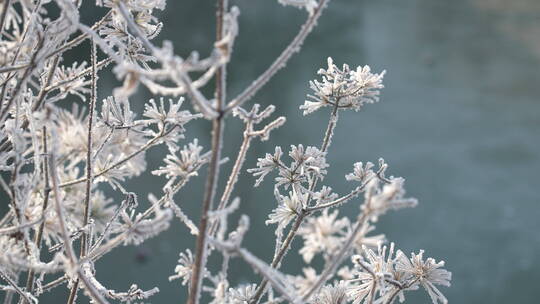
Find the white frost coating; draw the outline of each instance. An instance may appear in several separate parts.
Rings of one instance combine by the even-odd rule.
[[[388,212],[417,205],[417,200],[405,196],[404,179],[385,175],[388,165],[380,158],[377,169],[372,162],[355,162],[351,172],[344,176],[350,189],[341,194],[343,185],[329,185],[325,178],[330,171],[334,148],[331,135],[340,131],[338,111],[348,109],[357,110],[379,99],[384,73],[373,73],[368,66],[338,68],[329,57],[326,69],[319,70],[322,79],[310,81],[312,93],[301,107],[305,115],[329,107],[328,127],[314,128],[322,142],[294,143],[285,151],[278,146],[255,161],[249,144],[254,140],[268,140],[287,120],[281,115],[266,123],[262,121],[280,110],[273,105],[243,105],[279,71],[300,47],[319,19],[328,0],[278,0],[281,4],[305,9],[309,14],[293,39],[261,75],[227,103],[217,106],[214,96],[222,96],[230,86],[225,76],[240,28],[239,9],[218,0],[217,25],[222,31],[210,49],[200,51],[209,56],[201,59],[197,51],[188,51],[186,59],[176,54],[169,40],[157,45],[152,41],[168,23],[160,21],[154,12],[165,9],[165,0],[96,0],[102,14],[93,25],[81,23],[79,1],[11,1],[0,3],[0,195],[7,200],[8,211],[0,216],[0,287],[7,299],[20,298],[21,304],[37,303],[41,294],[68,282],[71,298],[62,300],[70,304],[84,293],[94,303],[148,301],[159,289],[142,290],[130,281],[126,292],[116,292],[99,281],[98,260],[121,245],[137,246],[171,228],[176,217],[188,228],[178,232],[196,236],[196,247],[183,244],[176,265],[170,264],[170,280],[179,279],[189,304],[198,304],[200,299],[209,299],[210,304],[281,303],[330,304],[390,304],[405,300],[405,293],[423,287],[435,304],[448,302],[439,288],[450,285],[451,275],[442,262],[423,258],[423,251],[408,257],[382,245],[386,237],[377,231],[377,219]],[[247,199],[234,187],[247,181],[243,164],[247,163],[258,187],[269,174],[276,205],[272,207]],[[231,218],[252,209],[271,210],[266,223],[271,231],[250,231],[250,218],[243,214],[235,228],[228,226]],[[260,274],[261,281],[230,284],[231,260],[240,257],[248,266],[240,269]],[[275,245],[272,258],[264,262],[245,248],[244,238],[255,238]],[[132,179],[149,172],[155,175],[148,184],[154,187],[147,203],[139,204]],[[192,122],[199,117],[212,124],[212,140],[191,138]],[[281,267],[288,255],[297,255],[305,262],[300,273]],[[147,153],[156,146],[166,147],[166,155],[154,166]],[[122,84],[113,90],[96,81],[109,72]],[[177,205],[184,190],[205,196],[203,204],[186,200]],[[226,136],[230,119],[240,119],[244,131]],[[149,100],[134,104],[141,85],[155,95]],[[83,44],[92,46],[90,54],[78,48],[74,59],[66,60],[65,53]],[[206,181],[204,191],[189,182],[201,172]],[[346,216],[337,209],[346,203],[354,205]],[[242,141],[238,149],[228,140],[231,135]],[[207,83],[223,84],[211,95]],[[236,159],[232,168],[223,165],[228,158]],[[206,265],[208,255],[221,255],[208,260],[219,262]],[[44,258],[42,251],[54,254],[52,259]],[[192,213],[192,207],[201,208],[198,216]],[[186,98],[192,103],[189,109],[182,103]],[[200,170],[210,162],[210,171]]]
[[[317,6],[318,5],[316,0],[278,0],[279,3],[285,6],[290,5],[290,6],[294,6],[300,8],[306,9],[309,14],[311,15],[315,12],[314,11]]]

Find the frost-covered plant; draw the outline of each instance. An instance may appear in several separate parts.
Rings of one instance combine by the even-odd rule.
[[[363,303],[394,303],[396,299],[404,301],[406,292],[423,287],[435,304],[448,302],[436,285],[450,286],[451,274],[432,258],[424,259],[422,251],[409,257],[399,250],[395,255],[393,242],[387,249],[384,235],[373,233],[378,218],[389,211],[416,206],[417,200],[405,196],[403,178],[386,176],[387,164],[381,158],[377,164],[357,162],[345,179],[353,185],[347,194],[334,193],[323,181],[330,168],[327,157],[341,110],[361,110],[364,105],[378,101],[385,71],[374,74],[368,66],[338,68],[329,57],[327,69],[318,70],[322,78],[310,82],[312,92],[300,107],[305,115],[328,107],[330,111],[327,127],[320,146],[291,145],[289,150],[278,147],[258,160],[254,168],[246,170],[256,178],[255,187],[272,175],[276,203],[265,224],[275,225],[275,254],[270,262],[263,261],[243,247],[242,241],[249,228],[249,218],[244,215],[235,229],[228,228],[228,217],[240,209],[239,198],[231,198],[253,139],[268,140],[271,132],[285,123],[284,116],[265,123],[276,107],[253,105],[249,111],[245,105],[276,73],[300,47],[317,22],[329,0],[278,0],[282,4],[305,9],[308,14],[306,21],[292,41],[266,70],[236,97],[227,98],[226,71],[238,31],[239,8],[229,6],[227,0],[217,0],[216,39],[209,57],[201,59],[195,51],[187,59],[176,55],[169,41],[158,47],[151,40],[158,35],[163,25],[152,13],[165,9],[165,0],[97,0],[95,5],[105,7],[106,13],[90,27],[80,21],[80,1],[68,0],[38,1],[4,0],[0,5],[0,186],[10,208],[0,219],[0,288],[5,295],[5,303],[38,303],[41,293],[65,285],[70,291],[67,304],[75,303],[80,288],[95,303],[125,302],[132,303],[147,299],[160,290],[156,287],[144,291],[134,284],[126,291],[117,292],[103,285],[96,277],[95,262],[119,246],[137,245],[169,228],[171,221],[177,217],[197,239],[195,247],[182,250],[177,265],[171,265],[170,279],[187,286],[188,304],[198,304],[202,292],[208,293],[212,303],[305,303],[322,304]],[[231,114],[244,122],[243,140],[224,189],[218,189],[225,120]],[[190,179],[198,175],[203,165],[208,167],[205,189],[188,189],[204,193],[200,222],[196,225],[175,201],[175,195],[186,188]],[[147,172],[167,178],[158,195],[148,194],[146,209],[126,181]],[[229,261],[234,257],[242,258],[262,280],[232,287],[228,278]],[[298,253],[306,264],[302,274],[283,273],[280,267],[295,238],[303,241]],[[122,84],[101,101],[97,100],[97,79],[103,68],[110,65]],[[185,131],[194,119],[204,119],[212,123],[211,142],[199,145],[199,140],[185,141]],[[132,111],[130,99],[139,87],[145,87],[157,97],[147,102],[142,113]],[[146,152],[159,145],[167,146],[168,154],[159,168],[148,168],[145,158]],[[77,62],[65,63],[65,54],[82,43],[89,43],[91,51],[88,55],[78,53]],[[356,204],[359,212],[353,217],[342,217],[336,208],[346,203]],[[207,256],[220,254],[224,261],[217,270],[207,266]],[[216,80],[214,99],[210,99],[200,91],[212,79]],[[107,186],[124,198],[116,202],[103,191]],[[319,256],[325,264],[319,270],[311,261]],[[72,100],[71,94],[78,98],[73,104],[60,106],[59,101]],[[192,108],[184,105],[184,99],[189,99]]]

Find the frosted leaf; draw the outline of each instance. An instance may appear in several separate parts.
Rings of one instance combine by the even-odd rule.
[[[317,101],[313,101],[305,100],[304,104],[299,107],[301,110],[305,110],[303,111],[303,115],[307,115],[312,113],[325,106],[326,104],[323,102]]]
[[[302,269],[303,275],[302,274],[294,276],[290,275],[289,274],[288,278],[292,283],[297,290],[298,294],[303,294],[311,288],[316,283],[319,278],[317,274],[315,269],[311,267],[306,267]]]
[[[83,72],[87,67],[87,63],[83,62],[80,64],[75,62],[70,66],[65,66],[63,65],[56,68],[53,75],[53,79],[52,83],[57,85],[60,92],[59,98],[65,98],[69,94],[78,96],[81,100],[85,101],[86,99],[85,94],[90,94],[90,88],[89,88],[91,81],[83,76]]]
[[[260,185],[266,175],[273,171],[274,169],[278,168],[280,163],[280,159],[283,154],[281,147],[277,146],[279,147],[275,147],[275,151],[273,155],[268,153],[266,155],[264,158],[258,158],[257,164],[257,168],[248,169],[247,172],[251,173],[254,177],[258,177],[255,183],[256,187]]]
[[[186,249],[185,253],[181,251],[177,266],[175,268],[175,275],[169,277],[169,281],[177,279],[182,279],[181,285],[186,285],[190,281],[193,269],[194,259],[193,255],[190,249]]]
[[[152,174],[160,176],[160,175],[164,175],[170,180],[165,187],[166,189],[173,184],[177,177],[183,179],[198,175],[197,170],[203,165],[209,162],[209,153],[200,154],[204,148],[198,145],[198,141],[196,138],[194,141],[186,146],[179,152],[169,149],[169,153],[163,161],[167,164],[161,167],[157,170],[152,171]]]
[[[299,174],[302,175],[308,172],[314,172],[318,176],[322,178],[326,172],[325,168],[329,166],[326,162],[326,153],[321,151],[317,148],[312,146],[308,146],[304,151],[303,145],[296,146],[292,145],[289,153],[290,157],[294,160],[293,167],[299,167]]]
[[[248,303],[255,294],[256,288],[257,290],[257,285],[255,284],[244,284],[246,285],[241,285],[236,288],[230,288],[228,292],[230,301],[230,304],[243,304]]]
[[[103,100],[101,115],[102,120],[107,126],[124,127],[134,126],[135,113],[131,111],[129,101],[123,98],[120,99],[110,96]]]
[[[400,178],[392,178],[388,184],[384,184],[382,188],[379,188],[379,180],[373,179],[368,183],[365,194],[365,202],[361,207],[364,212],[368,212],[374,221],[381,215],[385,213],[389,210],[398,210],[398,209],[414,207],[419,203],[415,198],[404,198],[405,192],[403,187],[404,179]]]
[[[148,124],[157,124],[161,126],[166,123],[182,126],[188,122],[194,119],[202,117],[202,114],[192,114],[188,110],[181,111],[180,109],[183,103],[184,99],[182,96],[176,103],[171,99],[168,100],[168,111],[165,106],[163,98],[160,98],[159,107],[156,103],[154,99],[150,99],[148,104],[145,104],[145,109],[144,116],[149,118],[143,121]]]
[[[448,301],[435,285],[450,286],[451,276],[451,272],[441,268],[445,265],[444,261],[437,262],[432,258],[423,259],[424,250],[420,250],[418,254],[412,253],[410,259],[401,251],[397,251],[396,269],[411,277],[419,282],[426,291],[434,304],[443,303],[443,304],[448,303]]]
[[[317,203],[316,205],[324,204],[332,201],[338,198],[337,194],[332,192],[332,188],[327,186],[323,186],[321,189],[313,194],[313,198]]]
[[[335,252],[336,249],[341,245],[342,241],[346,235],[346,228],[348,228],[350,224],[349,219],[345,217],[337,219],[338,214],[337,210],[329,214],[327,209],[325,209],[320,216],[311,217],[306,220],[303,225],[299,228],[298,233],[303,238],[304,242],[303,246],[299,252],[306,263],[310,263],[314,255],[321,252],[327,257]]]
[[[348,299],[347,294],[347,285],[344,281],[340,281],[330,285],[324,286],[321,290],[316,296],[312,304],[346,304]]]
[[[391,274],[393,267],[393,262],[394,244],[392,243],[387,253],[387,247],[379,244],[376,252],[370,249],[364,247],[363,255],[356,255],[351,258],[355,266],[353,272],[354,278],[348,281],[349,285],[348,290],[349,299],[353,301],[353,304],[360,304],[367,296],[377,292],[381,295],[385,294],[387,290],[387,283],[384,278]]]
[[[289,196],[282,196],[278,194],[275,195],[279,198],[278,203],[278,207],[274,209],[270,215],[268,220],[266,220],[265,224],[278,224],[278,228],[276,230],[276,235],[285,228],[291,220],[299,214],[301,208],[305,205],[307,198],[308,194],[298,194],[293,188],[293,191],[289,192]]]
[[[351,181],[353,180],[358,182],[363,183],[371,179],[375,174],[372,169],[374,165],[370,162],[368,162],[364,165],[362,162],[358,162],[354,164],[354,168],[353,173],[350,173],[345,176],[346,180]]]
[[[386,239],[384,234],[368,235],[375,230],[375,226],[369,224],[369,222],[365,222],[362,226],[354,242],[354,246],[357,252],[362,252],[364,248],[372,249],[376,249],[380,243],[385,243]],[[353,227],[349,226],[347,232],[348,236],[353,231]]]

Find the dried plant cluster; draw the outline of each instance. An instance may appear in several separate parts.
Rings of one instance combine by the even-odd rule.
[[[227,220],[230,215],[241,210],[239,199],[232,197],[239,174],[247,172],[244,163],[252,140],[269,140],[271,131],[285,124],[285,116],[266,121],[274,111],[274,106],[247,105],[247,101],[298,51],[327,4],[327,0],[278,0],[308,11],[306,21],[292,41],[266,70],[235,98],[226,96],[226,70],[237,34],[239,9],[222,0],[217,1],[215,45],[210,57],[201,59],[195,51],[187,59],[174,54],[171,42],[158,47],[151,42],[163,26],[152,13],[165,9],[165,0],[97,0],[95,5],[107,8],[107,13],[92,26],[81,23],[79,13],[81,0],[3,0],[0,5],[0,126],[0,185],[10,210],[0,218],[0,286],[6,303],[37,303],[42,294],[55,288],[68,288],[70,297],[56,301],[73,303],[84,294],[94,303],[135,302],[147,301],[158,289],[141,290],[134,284],[126,291],[115,291],[98,282],[99,272],[93,264],[118,246],[137,245],[167,229],[173,220],[179,219],[197,239],[195,247],[181,252],[177,265],[171,265],[170,280],[179,280],[179,293],[185,293],[190,304],[199,303],[202,294],[213,303],[311,303],[318,304],[403,302],[407,292],[422,287],[435,304],[448,302],[436,285],[450,286],[451,273],[442,268],[445,264],[423,256],[423,251],[409,256],[385,242],[384,235],[373,233],[377,219],[388,211],[416,206],[417,200],[405,197],[402,178],[386,175],[387,165],[381,158],[377,164],[357,162],[345,177],[353,189],[347,194],[338,194],[322,182],[329,168],[326,158],[341,110],[361,110],[364,105],[377,102],[385,72],[373,73],[368,66],[352,69],[346,65],[339,69],[329,57],[326,69],[319,69],[320,79],[311,81],[309,98],[300,107],[305,115],[328,109],[328,125],[320,146],[293,145],[287,152],[279,147],[259,159],[248,172],[255,176],[255,187],[273,175],[275,206],[265,223],[275,227],[275,253],[271,261],[265,262],[250,253],[242,241],[249,228],[249,217],[244,216],[230,229]],[[188,181],[206,166],[206,188],[197,190],[204,193],[199,224],[194,223],[175,200],[175,194],[189,187]],[[244,122],[243,140],[231,172],[221,172],[224,122],[233,116]],[[167,179],[157,194],[141,200],[124,182],[148,170]],[[230,285],[228,278],[229,260],[241,258],[261,277],[261,282],[240,286]],[[212,124],[210,149],[203,148],[196,139],[188,142],[184,137],[186,128],[193,119],[204,119]],[[122,84],[101,102],[96,99],[97,80],[101,70],[109,64]],[[294,240],[303,244],[298,253],[306,264],[302,274],[286,274],[279,269]],[[157,97],[147,102],[143,113],[133,113],[129,99],[139,86],[144,86]],[[160,168],[148,168],[144,155],[157,145],[165,145],[169,151]],[[83,43],[91,45],[89,54],[79,54],[79,63],[64,65],[64,53]],[[358,215],[352,218],[339,216],[337,208],[346,203],[358,205]],[[199,90],[215,78],[215,95],[210,99]],[[214,270],[207,266],[207,257],[212,254],[222,257],[222,264]],[[102,191],[109,186],[125,198],[115,202]],[[75,96],[84,102],[74,101],[70,111],[56,102]],[[311,263],[314,258],[324,261],[324,267],[317,270]],[[218,179],[229,176],[224,189],[217,189]],[[48,16],[51,11],[60,12],[58,17]]]

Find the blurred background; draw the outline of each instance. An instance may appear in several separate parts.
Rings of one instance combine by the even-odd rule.
[[[286,125],[272,134],[270,142],[254,142],[245,168],[254,167],[257,159],[281,144],[285,151],[290,144],[320,145],[329,115],[324,109],[304,118],[298,109],[309,90],[308,81],[315,78],[317,69],[326,66],[326,57],[332,56],[336,64],[370,65],[375,72],[387,69],[380,103],[365,106],[361,112],[342,112],[329,153],[330,171],[324,182],[339,193],[347,193],[353,186],[343,179],[357,161],[375,161],[382,156],[390,165],[389,174],[405,177],[408,195],[420,199],[417,208],[390,213],[379,220],[376,232],[383,233],[406,253],[423,248],[429,256],[446,261],[446,268],[453,272],[452,288],[440,288],[452,303],[534,303],[538,301],[535,288],[540,278],[540,196],[538,178],[540,166],[540,0],[403,0],[333,0],[301,50],[252,101],[263,105],[276,104],[278,115],[288,116]],[[159,285],[161,292],[150,299],[151,303],[177,303],[185,300],[186,290],[178,281],[169,282],[180,252],[196,242],[176,219],[169,230],[137,247],[126,247],[115,250],[96,265],[98,278],[115,290],[127,290],[132,281],[145,290]],[[231,0],[240,10],[240,32],[229,68],[229,98],[234,97],[267,67],[295,35],[307,14],[303,11],[279,5],[277,1]],[[169,1],[165,12],[159,13],[164,29],[158,39],[172,40],[177,53],[185,57],[194,49],[206,57],[214,41],[214,2],[193,0]],[[273,229],[263,223],[274,204],[271,179],[253,189],[254,179],[243,171],[234,195],[241,198],[241,212],[251,216],[251,228],[244,245],[259,257],[269,261],[273,252]],[[206,169],[177,197],[177,201],[197,222]],[[151,192],[159,194],[163,179],[147,174],[131,180],[126,189],[140,193],[141,199]],[[234,159],[240,145],[242,126],[234,117],[227,122],[224,155]],[[260,281],[242,261],[235,260],[231,269],[232,284]],[[210,124],[201,120],[188,126],[187,141],[197,136],[208,149]],[[304,266],[300,258],[290,253],[282,268],[289,273],[297,273]],[[44,296],[42,303],[64,303],[68,290],[63,287]],[[147,155],[151,169],[160,166],[166,151],[158,149]],[[151,95],[140,89],[131,102],[138,110]],[[100,80],[102,97],[109,93],[115,82],[104,74]],[[358,202],[349,202],[339,213],[353,217],[358,214]],[[412,292],[408,303],[431,303],[424,292]],[[221,182],[226,181],[232,165],[232,160],[222,168]],[[80,304],[88,300],[80,295]]]

